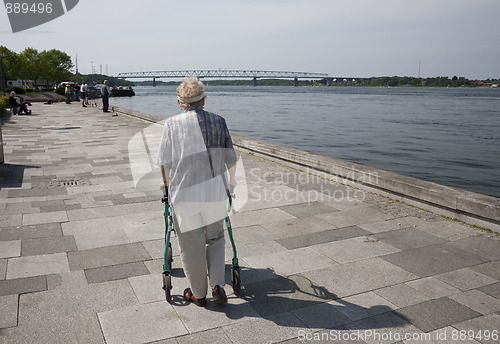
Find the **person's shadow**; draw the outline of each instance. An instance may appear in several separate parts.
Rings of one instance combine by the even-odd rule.
[[[300,274],[285,277],[277,275],[270,269],[256,269],[240,267],[242,283],[241,291],[237,296],[231,293],[231,265],[226,265],[226,291],[229,296],[229,303],[218,307],[210,307],[212,311],[225,312],[228,317],[233,319],[258,315],[269,320],[274,321],[277,325],[289,327],[309,327],[313,329],[332,329],[345,330],[349,328],[349,324],[354,323],[353,328],[360,329],[392,328],[405,326],[409,323],[406,318],[387,305],[375,305],[367,308],[342,299],[323,286],[314,284],[311,280]],[[283,317],[278,314],[290,312],[301,321],[294,324],[289,322],[289,317]],[[231,303],[235,298],[240,298],[246,301],[245,303]],[[244,305],[249,305],[254,312],[243,311]],[[258,278],[260,276],[272,277],[272,273],[275,278]],[[251,283],[245,283],[246,276]]]

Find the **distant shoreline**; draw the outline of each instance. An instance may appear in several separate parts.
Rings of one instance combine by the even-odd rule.
[[[364,78],[338,81],[334,81],[328,86],[326,79],[318,80],[298,80],[298,87],[385,87],[389,88],[394,87],[428,87],[447,88],[451,87],[456,88],[462,87],[475,88],[499,88],[500,80],[485,80],[485,81],[461,79],[445,79],[444,77],[432,78],[412,78],[414,79],[395,77],[381,77],[379,78]],[[246,79],[236,80],[222,80],[224,79],[209,80],[203,79],[204,85],[221,86],[249,86],[254,87],[253,80]],[[294,80],[282,79],[257,79],[257,86],[294,86]],[[180,81],[161,81],[155,80],[155,86],[174,86],[179,85]],[[137,81],[133,82],[134,86],[149,86],[153,87],[153,81],[147,80],[145,81]]]

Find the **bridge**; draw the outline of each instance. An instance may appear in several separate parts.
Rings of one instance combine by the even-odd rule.
[[[165,78],[182,78],[191,76],[195,76],[199,78],[252,78],[254,86],[257,86],[257,78],[289,79],[293,79],[296,87],[298,84],[298,79],[326,79],[330,83],[334,78],[325,73],[296,72],[282,71],[270,71],[248,70],[235,70],[219,69],[217,70],[188,70],[166,71],[133,72],[119,73],[117,77],[120,78],[144,78],[153,79],[153,85],[155,87],[156,79]]]

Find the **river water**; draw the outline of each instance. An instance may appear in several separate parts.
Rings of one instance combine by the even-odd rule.
[[[295,87],[207,86],[206,110],[220,114],[225,118],[231,132],[365,165],[496,197],[500,197],[500,89],[478,88],[389,88],[327,87]],[[174,86],[135,87],[136,96],[129,98],[111,98],[111,105],[127,108],[162,117],[169,117],[179,113]]]

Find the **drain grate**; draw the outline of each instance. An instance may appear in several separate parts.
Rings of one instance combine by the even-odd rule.
[[[60,187],[67,187],[78,186],[82,185],[82,180],[78,179],[73,179],[71,180],[59,180],[58,182]]]
[[[83,179],[78,177],[71,177],[67,178],[60,178],[48,180],[40,181],[40,182],[33,185],[32,188],[67,188],[86,185],[89,185],[90,183],[87,179]]]

